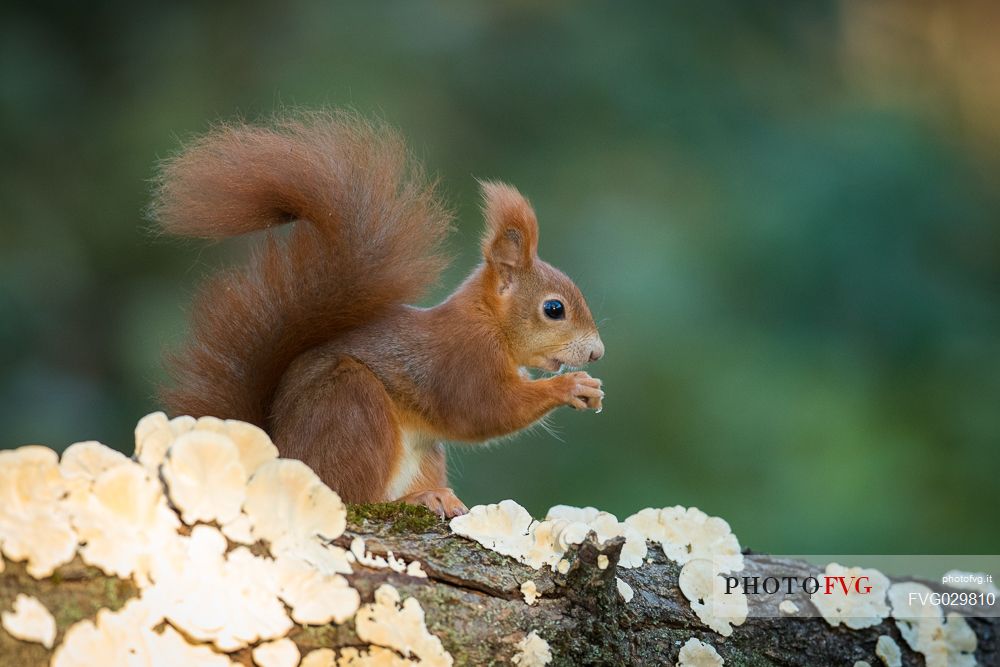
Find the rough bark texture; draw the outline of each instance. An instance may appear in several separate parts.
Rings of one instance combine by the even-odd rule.
[[[879,666],[874,644],[881,633],[894,637],[904,652],[904,665],[924,665],[922,657],[910,651],[891,620],[861,631],[830,627],[822,618],[749,619],[725,639],[701,624],[676,585],[680,567],[668,560],[658,546],[650,546],[651,562],[635,570],[616,570],[622,539],[599,546],[591,540],[567,556],[572,564],[566,574],[532,569],[450,533],[445,523],[421,509],[392,504],[351,507],[347,532],[335,542],[347,547],[354,535],[364,536],[368,550],[382,555],[389,550],[407,560],[419,560],[430,578],[422,579],[361,567],[350,579],[365,601],[370,601],[377,586],[389,581],[404,597],[415,596],[425,609],[429,629],[439,637],[458,665],[510,664],[517,642],[533,629],[551,645],[554,665],[674,665],[681,645],[692,636],[712,644],[729,665],[852,665],[860,659]],[[101,607],[117,609],[138,592],[130,582],[108,577],[76,560],[45,581],[30,578],[21,564],[9,563],[0,575],[0,610],[9,609],[19,591],[36,596],[55,616],[59,629],[56,646],[71,623],[94,616]],[[289,635],[304,654],[318,647],[362,646],[350,621],[338,626],[296,627]],[[41,645],[19,641],[0,629],[0,665],[46,665],[50,654]],[[978,636],[977,660],[980,666],[1000,665],[997,618],[967,620]],[[745,575],[780,573],[816,574],[816,568],[805,563],[775,560],[762,555],[747,554]],[[519,586],[528,579],[535,582],[542,597],[531,607],[523,601]],[[635,597],[627,605],[616,592],[616,574],[632,586]],[[238,662],[251,665],[249,650],[231,655]],[[597,564],[599,555],[606,555],[611,563],[602,571]]]

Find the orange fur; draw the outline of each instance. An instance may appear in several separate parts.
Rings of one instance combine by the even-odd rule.
[[[302,459],[349,502],[387,500],[391,490],[405,489],[404,499],[421,502],[449,515],[465,510],[447,487],[442,440],[478,442],[524,429],[556,407],[600,408],[600,383],[581,371],[533,381],[521,371],[525,366],[555,370],[561,365],[580,366],[603,355],[603,347],[585,300],[569,278],[537,257],[538,231],[534,209],[512,186],[482,183],[487,228],[483,243],[484,261],[446,301],[428,310],[406,306],[436,279],[445,262],[438,248],[451,219],[395,132],[342,113],[283,120],[271,127],[225,125],[195,142],[165,165],[152,211],[163,229],[170,233],[216,239],[296,222],[282,241],[269,234],[246,266],[219,273],[203,288],[194,306],[192,343],[169,361],[174,384],[163,393],[168,408],[175,413],[242,419],[262,426],[271,434],[283,455]],[[541,304],[552,298],[565,303],[565,318],[555,320],[544,315]]]

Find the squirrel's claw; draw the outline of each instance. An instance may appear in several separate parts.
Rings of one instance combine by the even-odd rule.
[[[398,499],[403,502],[415,505],[423,505],[442,518],[448,519],[468,513],[468,509],[450,488],[443,487],[425,490],[409,494]]]
[[[598,411],[602,410],[604,393],[601,389],[602,383],[600,379],[594,378],[585,372],[580,371],[566,374],[562,376],[569,385],[566,397],[566,404],[578,410],[592,409]]]

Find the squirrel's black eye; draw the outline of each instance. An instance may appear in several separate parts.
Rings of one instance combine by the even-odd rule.
[[[543,311],[546,316],[551,319],[558,320],[564,319],[565,315],[565,309],[563,304],[561,301],[553,299],[554,300],[548,300],[543,303]]]

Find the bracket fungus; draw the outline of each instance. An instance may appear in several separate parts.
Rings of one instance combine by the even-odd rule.
[[[153,664],[168,666],[201,667],[235,667],[235,663],[231,662],[226,656],[216,653],[208,645],[197,645],[189,643],[183,636],[168,624],[160,634],[153,634],[151,645]]]
[[[227,657],[214,652],[207,646],[190,644],[183,636],[168,625],[160,634],[153,629],[162,621],[162,615],[158,613],[144,600],[132,599],[120,610],[115,612],[105,609],[99,611],[94,621],[82,620],[68,629],[62,643],[53,654],[51,667],[90,667],[94,665],[183,665],[187,667],[229,667],[233,665]]]
[[[811,601],[827,622],[834,628],[842,623],[848,628],[859,629],[875,626],[882,622],[890,613],[886,598],[890,583],[889,579],[878,570],[855,567],[845,567],[835,563],[829,563],[824,571],[829,582],[834,577],[847,584],[842,587],[835,587],[830,591],[823,589],[817,591],[810,596]]]
[[[264,463],[277,458],[277,450],[264,431],[253,425],[237,421],[205,417],[195,420],[189,417],[178,417],[169,421],[162,412],[146,415],[136,427],[136,459],[152,473],[162,472],[172,501],[180,510],[183,521],[190,525],[200,521],[227,524],[237,519],[243,502],[248,478]]]
[[[646,538],[638,529],[618,520],[615,515],[592,507],[581,508],[565,505],[558,505],[551,508],[546,515],[545,521],[562,521],[583,526],[576,529],[576,534],[584,534],[571,543],[579,544],[591,530],[595,533],[600,544],[616,537],[624,537],[626,541],[619,558],[619,566],[626,568],[633,568],[641,566],[647,554]],[[564,533],[572,532],[564,529]]]
[[[799,608],[797,604],[790,600],[784,600],[779,603],[779,613],[786,615],[793,615],[799,612]]]
[[[590,532],[594,532],[599,542],[622,536],[625,540],[619,563],[623,567],[637,567],[642,565],[647,554],[646,539],[660,543],[666,555],[683,566],[681,574],[682,590],[701,620],[719,633],[729,637],[733,626],[743,623],[748,615],[747,598],[741,591],[727,596],[715,591],[714,578],[719,574],[743,569],[743,558],[738,541],[725,520],[709,516],[695,508],[672,507],[660,509],[644,509],[620,523],[614,515],[590,507],[580,508],[562,505],[551,508],[543,521],[535,521],[525,509],[511,499],[495,504],[475,506],[465,515],[452,519],[450,525],[453,532],[478,542],[487,548],[515,559],[536,569],[545,564],[562,574],[568,573],[569,563],[563,556],[570,546],[581,543]],[[617,590],[628,604],[635,592],[624,580],[616,578]],[[598,567],[603,570],[610,565],[606,555],[598,558]]]
[[[375,591],[373,603],[363,605],[357,613],[355,620],[357,634],[363,640],[371,644],[391,649],[406,657],[413,656],[425,667],[447,667],[453,664],[452,658],[444,649],[439,638],[427,631],[423,610],[416,598],[411,597],[402,602],[397,590],[389,584],[384,584]]]
[[[300,653],[295,643],[291,639],[284,638],[259,645],[252,650],[253,663],[259,667],[296,667],[299,663]]]
[[[511,663],[523,667],[543,667],[552,661],[552,656],[550,647],[547,641],[538,635],[536,631],[533,630],[516,644],[517,652],[511,659]]]
[[[520,591],[526,604],[530,606],[533,605],[540,596],[536,585],[533,580],[527,580],[520,585]]]
[[[524,508],[512,500],[504,500],[497,504],[479,505],[472,507],[467,514],[453,518],[450,523],[451,530],[455,533],[478,542],[486,548],[501,554],[513,557],[523,562],[531,543],[531,532],[536,522]]]
[[[59,465],[60,472],[65,482],[70,495],[75,496],[88,493],[93,483],[103,472],[116,466],[131,464],[131,460],[120,452],[95,441],[88,441],[70,445],[61,455]]]
[[[902,654],[900,648],[893,638],[887,635],[880,635],[877,640],[875,653],[881,660],[886,667],[902,667]]]
[[[596,533],[599,544],[622,535],[626,540],[618,563],[623,567],[638,567],[646,556],[645,538],[636,530],[618,521],[614,515],[591,507],[581,508],[561,505],[551,508],[543,521],[537,521],[521,506],[511,499],[495,504],[475,506],[466,514],[452,519],[450,525],[453,532],[478,542],[487,548],[501,554],[510,556],[537,570],[544,565],[564,573],[562,564],[563,556],[571,546],[582,543],[590,532]]]
[[[345,550],[326,543],[342,534],[346,526],[346,510],[339,496],[322,482],[316,474],[301,461],[288,459],[275,459],[265,463],[256,470],[247,485],[244,509],[249,518],[253,537],[269,542],[271,553],[276,556],[287,554],[308,562],[326,574],[348,574],[352,571]]]
[[[616,587],[618,592],[622,597],[626,604],[630,602],[634,596],[634,591],[630,585],[619,577],[616,577]]]
[[[441,608],[437,590],[459,576],[437,561],[473,549],[433,529],[419,535],[376,534],[402,554],[421,554],[425,539],[448,540],[444,548],[427,552],[434,582],[410,579],[427,576],[419,561],[396,557],[386,546],[370,553],[359,535],[344,549],[347,512],[342,500],[302,462],[280,459],[266,434],[255,426],[212,418],[168,417],[154,412],[136,426],[136,456],[127,457],[96,442],[74,443],[60,458],[49,449],[31,446],[0,453],[0,573],[7,558],[25,562],[24,571],[36,578],[59,576],[34,586],[50,605],[49,587],[81,578],[110,584],[103,604],[125,604],[116,611],[104,608],[64,629],[39,601],[22,592],[0,615],[1,643],[11,636],[51,647],[63,629],[61,642],[51,655],[51,667],[78,667],[107,664],[231,667],[234,660],[263,667],[376,667],[449,666],[454,661],[427,625],[420,599]],[[558,619],[578,602],[558,587],[601,586],[595,613],[641,619],[657,608],[657,597],[679,596],[669,583],[675,567],[648,550],[647,539],[659,544],[668,558],[681,565],[678,587],[701,622],[726,638],[748,617],[747,598],[741,590],[726,595],[721,575],[744,567],[739,544],[726,522],[694,508],[645,509],[623,520],[592,507],[555,506],[539,521],[512,500],[493,505],[479,506],[451,522],[452,531],[539,570],[543,565],[568,577],[543,577],[548,600],[539,605],[539,583],[516,574],[527,609],[507,586],[490,603],[511,613],[483,616],[504,633],[490,647],[505,657],[519,636],[512,663],[524,667],[553,662],[550,645],[534,631],[524,636],[523,623],[537,618],[564,634]],[[931,593],[917,583],[888,587],[895,622],[908,645],[923,654],[929,667],[974,666],[977,637],[961,615],[945,614],[937,605],[908,605],[912,593]],[[829,565],[828,576],[867,576],[873,592],[862,599],[834,594],[812,600],[831,626],[869,627],[885,617],[888,579],[875,571]],[[692,637],[680,650],[680,666],[718,667],[724,663],[713,647]],[[874,651],[887,667],[900,664],[900,646],[882,634]],[[635,586],[657,580],[672,590],[634,590],[613,570],[648,565],[649,570],[625,575]],[[641,599],[622,613],[622,604],[604,604],[611,576],[626,604],[638,593]],[[758,628],[748,628],[730,640],[734,657]],[[76,556],[109,576],[108,580],[78,563],[56,572]],[[482,646],[468,648],[458,660],[483,659]],[[329,641],[338,648],[313,649],[300,660],[299,650]],[[778,607],[783,614],[798,614],[795,603],[785,599]],[[405,600],[387,580],[416,591]],[[601,545],[616,539],[615,548],[593,549],[591,533]],[[374,600],[364,605],[355,583],[366,596],[375,585]],[[351,622],[352,628],[303,628]],[[480,595],[463,593],[461,600],[446,598],[448,606]],[[16,584],[24,581],[19,566],[12,571]],[[110,577],[133,580],[120,588]],[[496,558],[473,565],[492,568]],[[433,619],[446,624],[458,616]],[[67,610],[52,606],[61,619]]]
[[[39,578],[50,576],[58,566],[70,562],[76,551],[78,538],[70,522],[68,507],[61,500],[67,489],[58,466],[58,457],[52,450],[38,446],[24,446],[13,450],[0,451],[0,553],[13,561],[27,561],[27,571],[32,577]]]
[[[337,655],[331,648],[319,648],[311,651],[304,656],[299,664],[299,667],[337,667]]]
[[[748,605],[746,595],[740,590],[726,595],[719,576],[720,573],[712,560],[704,559],[688,560],[679,573],[679,587],[700,620],[713,630],[726,638],[732,634],[734,625],[741,625],[748,617]]]
[[[439,639],[427,631],[422,608],[414,597],[402,602],[392,586],[379,589],[374,603],[360,610],[360,595],[341,574],[351,573],[351,560],[415,577],[427,577],[418,561],[408,563],[392,555],[374,556],[358,540],[355,555],[330,544],[346,527],[346,509],[340,499],[303,462],[277,459],[276,449],[261,429],[239,422],[181,417],[170,420],[156,412],[137,424],[135,460],[95,442],[76,443],[60,458],[46,447],[27,447],[0,453],[0,549],[9,559],[26,560],[28,573],[43,578],[79,553],[83,562],[117,578],[134,578],[140,594],[119,610],[100,609],[95,617],[71,625],[53,656],[53,667],[105,664],[230,666],[226,653],[248,648],[258,666],[275,667],[299,664],[298,648],[286,636],[295,625],[342,623],[357,615],[358,636],[374,645],[351,655],[317,654],[312,662],[330,658],[329,664],[452,664]],[[55,620],[36,599],[21,594],[0,620],[8,633],[52,647],[56,634]],[[191,528],[183,528],[178,513]]]
[[[224,420],[208,416],[197,419],[187,416],[180,416],[169,420],[163,412],[154,412],[141,419],[135,428],[136,460],[151,470],[157,470],[177,438],[192,431],[218,433],[228,438],[237,448],[239,460],[248,476],[264,463],[277,457],[278,451],[265,432],[257,426],[236,420]]]
[[[235,543],[249,546],[254,544],[256,541],[253,535],[249,518],[245,513],[240,512],[234,519],[220,526],[221,532],[231,541]]]
[[[977,664],[974,653],[977,647],[977,637],[962,615],[952,612],[945,616],[940,606],[932,602],[932,590],[922,584],[914,582],[903,582],[891,585],[888,595],[892,608],[892,615],[901,634],[911,649],[924,655],[927,667],[973,667]]]
[[[495,504],[474,506],[467,514],[452,519],[450,525],[452,532],[475,541],[495,552],[509,556],[535,569],[546,565],[555,568],[569,544],[584,540],[587,533],[583,526],[564,521],[537,521],[521,506],[511,499]],[[563,535],[563,529],[569,528],[568,534]]]
[[[175,539],[179,521],[167,505],[159,480],[150,477],[143,467],[132,462],[107,469],[96,478],[89,493],[82,502],[74,506],[73,522],[84,546],[79,550],[84,563],[98,567],[107,574],[125,578],[135,574],[140,584],[148,574],[154,555],[165,549],[167,544]]]
[[[583,511],[559,505],[551,510],[557,515],[538,522],[521,506],[512,500],[504,500],[497,504],[475,506],[466,514],[452,519],[450,525],[453,532],[478,542],[487,548],[501,554],[510,556],[535,569],[546,565],[555,570],[567,549],[572,545],[581,543],[593,528],[584,521],[577,521],[575,513],[571,519],[559,515],[561,511],[565,514]]]
[[[586,526],[582,524],[558,520],[549,521],[533,521],[530,528],[525,548],[518,559],[537,570],[544,565],[552,568],[556,566],[563,555],[570,547],[583,541],[588,533]]]
[[[135,429],[135,450],[134,454],[137,461],[151,472],[157,474],[160,466],[169,448],[176,437],[193,429],[197,422],[194,418],[187,416],[181,416],[169,420],[163,412],[154,412],[142,418],[138,423]]]
[[[710,516],[698,509],[676,506],[659,509],[646,508],[627,518],[624,523],[651,541],[659,542],[666,556],[682,566],[694,559],[713,559],[719,572],[737,572],[743,569],[743,558],[738,540],[725,520]]]
[[[397,573],[420,578],[428,578],[418,561],[413,561],[408,564],[402,559],[395,557],[392,551],[388,551],[384,557],[370,553],[366,550],[364,538],[356,535],[351,542],[348,558],[360,565],[374,569],[389,569]]]
[[[330,667],[373,667],[416,667],[424,663],[402,657],[394,651],[380,646],[369,646],[366,650],[361,650],[351,647],[345,648],[341,650],[339,659],[334,663],[329,663]],[[316,667],[326,667],[326,663],[318,663]],[[299,667],[310,667],[303,664]]]
[[[226,553],[227,544],[225,538],[217,529],[204,525],[194,526],[190,537],[178,537],[180,549],[161,558],[152,574],[154,585],[143,591],[143,598],[151,601],[173,625],[194,639],[213,642],[222,651],[233,651],[257,641],[279,638],[285,635],[293,625],[278,597],[279,586],[271,560],[254,555],[243,546]]]
[[[248,476],[252,475],[260,466],[269,461],[278,458],[278,450],[264,430],[255,425],[232,419],[223,420],[213,417],[206,416],[198,419],[193,430],[211,432],[222,434],[235,445],[240,463]]]
[[[9,634],[18,639],[25,641],[41,643],[46,648],[52,648],[57,631],[55,619],[45,606],[35,598],[21,593],[15,598],[12,612],[5,611],[0,614],[0,624]]]
[[[247,475],[239,459],[237,448],[231,440],[221,434],[208,431],[193,430],[178,437],[170,447],[161,467],[161,473],[166,483],[170,500],[179,509],[183,522],[191,526],[200,521],[224,524],[235,520],[239,515],[245,496]]]
[[[95,664],[127,664],[130,658],[136,664],[149,664],[151,630],[162,618],[153,613],[143,600],[131,600],[117,613],[107,609],[101,609],[93,621],[87,619],[77,622],[66,631],[63,641],[52,656],[52,667],[84,667]]]
[[[331,622],[342,623],[355,614],[360,604],[360,595],[340,574],[324,574],[305,562],[288,555],[281,555],[274,561],[279,587],[279,596],[291,608],[291,617],[295,622],[306,625],[321,625]]]
[[[683,645],[679,653],[678,662],[677,667],[722,667],[724,661],[713,646],[703,642],[696,638],[692,637]]]

